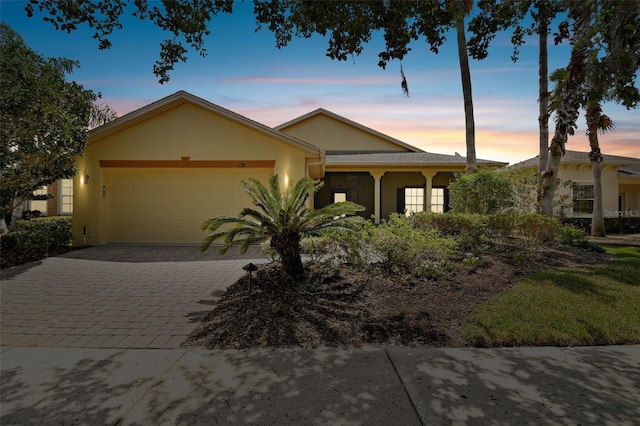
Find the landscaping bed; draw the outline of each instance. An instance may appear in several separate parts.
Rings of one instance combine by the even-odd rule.
[[[184,345],[224,349],[281,346],[295,346],[306,347],[374,344],[379,343],[409,345],[462,346],[469,345],[463,334],[463,325],[473,310],[516,284],[523,276],[547,267],[593,265],[611,260],[613,256],[586,248],[580,248],[564,245],[553,247],[539,247],[523,252],[520,246],[505,242],[492,246],[491,253],[482,255],[473,264],[465,266],[461,258],[457,267],[435,278],[417,277],[411,275],[391,276],[373,266],[362,272],[345,268],[328,268],[315,264],[308,264],[305,282],[294,284],[282,273],[276,263],[263,266],[253,274],[250,294],[247,277],[230,286],[215,307],[186,341]]]

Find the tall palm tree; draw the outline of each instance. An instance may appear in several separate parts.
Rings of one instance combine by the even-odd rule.
[[[245,207],[237,217],[227,216],[208,219],[201,226],[201,230],[212,232],[201,242],[200,251],[206,251],[215,240],[223,240],[217,253],[224,254],[233,246],[239,246],[243,254],[253,244],[262,242],[270,238],[270,245],[280,255],[283,270],[295,280],[302,279],[304,271],[300,253],[300,239],[306,235],[317,235],[329,229],[351,229],[354,223],[363,221],[360,217],[352,217],[356,212],[365,210],[363,206],[349,201],[330,204],[318,210],[307,208],[307,200],[323,186],[323,182],[306,177],[299,180],[294,187],[281,191],[278,175],[271,175],[268,188],[255,178],[243,182],[243,188],[250,196],[256,208]],[[220,230],[225,224],[230,226]]]
[[[594,202],[592,214],[592,220],[591,235],[601,237],[606,236],[602,198],[601,168],[601,164],[604,158],[600,149],[598,137],[598,132],[604,133],[615,129],[615,126],[611,118],[604,114],[598,97],[593,90],[590,97],[586,94],[581,95],[580,103],[586,110],[587,133],[590,147],[589,158],[591,162],[594,179]],[[562,94],[562,87],[564,80],[568,77],[568,73],[566,69],[562,68],[557,70],[550,76],[550,80],[555,83],[555,88],[550,99],[550,110],[554,112],[557,108]],[[573,135],[573,129],[570,129],[568,134]]]
[[[460,15],[456,22],[456,26],[458,53],[461,73],[462,87],[464,103],[465,118],[466,158],[466,173],[473,173],[477,171],[476,153],[475,146],[475,128],[473,106],[472,89],[467,47],[465,31],[465,22],[464,17],[469,15],[473,4],[473,0],[459,0]]]
[[[615,128],[613,121],[603,113],[600,103],[596,101],[589,101],[586,106],[587,133],[591,150],[589,156],[591,162],[594,179],[594,201],[592,219],[591,236],[602,237],[606,236],[602,198],[601,168],[601,164],[604,158],[599,147],[598,132],[604,133]]]

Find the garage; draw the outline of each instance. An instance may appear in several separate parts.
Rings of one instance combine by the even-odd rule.
[[[249,196],[241,189],[241,182],[253,176],[266,184],[274,169],[215,169],[201,168],[197,169],[183,168],[124,168],[105,171],[105,195],[108,205],[108,243],[160,243],[189,244],[200,243],[206,233],[199,230],[200,225],[208,218],[228,215],[235,216],[244,208],[252,205]]]
[[[304,176],[323,177],[324,152],[315,146],[185,92],[180,91],[90,131],[84,153],[76,159],[77,175],[74,179],[73,218],[72,230],[74,246],[116,243],[155,244],[199,244],[207,234],[199,230],[203,222],[212,217],[237,215],[243,208],[251,206],[251,200],[241,187],[241,182],[253,176],[266,184],[273,173],[281,176],[281,189]]]

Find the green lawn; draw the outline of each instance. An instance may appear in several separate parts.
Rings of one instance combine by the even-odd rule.
[[[555,345],[559,346],[621,344],[640,343],[640,248],[633,247],[607,248],[607,252],[616,255],[620,259],[593,267],[575,268],[555,268],[541,271],[521,281],[513,288],[474,310],[464,326],[465,335],[469,343],[475,346],[532,346]]]

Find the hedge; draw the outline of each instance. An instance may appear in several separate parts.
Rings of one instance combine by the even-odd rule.
[[[71,217],[67,216],[55,216],[51,217],[45,217],[35,218],[28,220],[20,220],[12,222],[8,234],[1,237],[0,244],[3,249],[14,249],[22,253],[39,254],[45,254],[50,250],[55,248],[68,246],[72,243]]]
[[[640,233],[640,217],[627,217],[605,218],[605,228],[607,233],[614,234],[635,234]],[[563,223],[571,225],[588,233],[590,233],[592,220],[591,218],[577,218],[568,218],[562,219]]]

